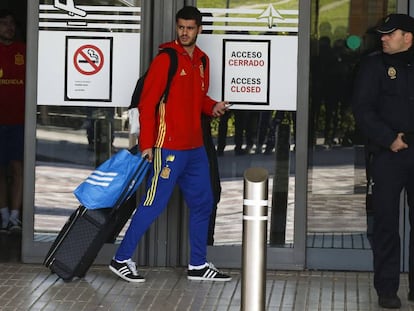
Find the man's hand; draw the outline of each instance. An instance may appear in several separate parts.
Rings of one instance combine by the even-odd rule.
[[[142,151],[142,157],[147,159],[150,162],[152,162],[153,158],[153,152],[152,148],[149,148]]]
[[[398,133],[397,137],[393,142],[390,147],[391,151],[396,152],[397,152],[404,149],[408,148],[408,145],[404,142],[402,138],[404,135],[404,133]]]
[[[230,106],[229,102],[225,101],[221,101],[223,102],[217,102],[213,108],[213,115],[214,117],[218,117],[222,115],[227,111]]]

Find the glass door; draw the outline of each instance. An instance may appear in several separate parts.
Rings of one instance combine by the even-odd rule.
[[[371,249],[369,239],[372,228],[371,207],[366,203],[369,191],[366,166],[368,159],[365,153],[361,136],[356,129],[350,105],[350,98],[353,74],[361,56],[378,48],[379,39],[373,29],[380,20],[388,14],[397,11],[397,0],[385,1],[381,0],[347,1],[320,0],[312,1],[311,16],[311,51],[309,113],[309,149],[307,227],[307,268],[352,269],[371,270],[372,266]]]
[[[227,100],[233,104],[230,109],[222,118],[211,121],[212,142],[216,150],[221,190],[218,194],[218,202],[211,223],[209,256],[220,266],[240,267],[243,230],[243,194],[244,172],[249,168],[259,167],[267,170],[269,174],[268,186],[267,261],[270,268],[302,269],[304,262],[303,235],[300,234],[303,214],[296,212],[298,207],[304,211],[304,205],[298,204],[305,190],[299,186],[302,191],[298,196],[297,153],[296,137],[299,126],[296,121],[298,108],[297,99],[298,86],[299,26],[300,22],[299,1],[289,1],[277,3],[265,3],[255,0],[231,0],[223,1],[197,0],[197,7],[204,13],[203,32],[198,39],[199,46],[209,55],[210,61],[211,81],[209,95],[216,100]]]
[[[96,167],[120,149],[130,147],[127,107],[130,103],[130,97],[139,73],[141,1],[63,1],[41,0],[28,2],[30,6],[28,20],[33,30],[28,38],[28,50],[31,54],[28,66],[31,79],[28,84],[26,132],[25,179],[25,196],[24,239],[23,260],[27,262],[42,260],[61,229],[69,217],[80,204],[72,192]],[[133,58],[129,54],[130,50],[137,52]]]
[[[147,35],[150,42],[156,41],[151,34],[141,34],[141,16],[153,7],[144,5],[141,13],[141,1],[74,1],[73,7],[61,1],[42,0],[30,3],[30,10],[29,25],[37,31],[28,41],[28,49],[36,55],[29,63],[29,77],[35,77],[28,85],[28,115],[26,137],[26,154],[24,220],[27,229],[23,231],[24,262],[38,262],[43,260],[57,234],[65,222],[79,204],[71,192],[97,165],[118,149],[130,146],[126,114],[131,92],[139,75],[139,53],[133,58],[123,54],[140,48],[140,41]],[[303,156],[299,166],[296,151],[304,152],[304,145],[296,146],[298,131],[305,133],[304,123],[297,124],[297,106],[298,72],[308,71],[305,66],[298,66],[298,52],[307,50],[300,49],[299,30],[299,1],[287,1],[276,5],[254,0],[229,0],[220,2],[198,1],[197,5],[205,15],[203,27],[205,31],[199,37],[198,45],[208,53],[211,63],[210,97],[220,101],[225,95],[234,104],[226,117],[210,123],[213,147],[218,149],[217,159],[221,183],[221,195],[212,224],[209,245],[209,259],[221,267],[241,267],[243,196],[243,173],[249,167],[263,167],[269,171],[267,255],[269,268],[301,269],[304,265],[304,226],[305,197]],[[164,257],[181,257],[172,264],[185,263],[187,237],[182,223],[188,214],[184,213],[172,216],[180,219],[168,225],[156,224],[143,248],[148,251],[151,263],[165,264]],[[107,243],[96,262],[107,263],[116,246]],[[86,59],[84,48],[93,45],[92,51],[102,59]],[[167,235],[167,230],[182,231],[183,242],[172,241],[177,235]],[[182,199],[178,196],[169,202],[181,211]],[[98,92],[91,87],[95,82],[105,84]],[[171,256],[163,252],[165,248],[174,249]],[[171,8],[171,1],[159,1]],[[224,95],[224,88],[231,93]],[[159,238],[164,235],[166,243]],[[158,27],[165,26],[154,22]]]

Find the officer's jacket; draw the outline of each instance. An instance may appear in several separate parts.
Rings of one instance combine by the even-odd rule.
[[[391,55],[380,52],[374,53],[366,57],[361,63],[355,80],[352,98],[352,106],[357,125],[370,142],[378,147],[389,148],[397,136],[397,132],[414,133],[414,54],[411,49],[410,51],[395,54]]]

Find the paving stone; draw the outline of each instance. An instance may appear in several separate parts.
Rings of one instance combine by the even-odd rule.
[[[46,268],[41,265],[13,263],[0,263],[0,279],[4,283],[0,287],[0,311],[75,310],[112,310],[189,311],[195,310],[199,311],[240,310],[241,304],[241,287],[240,270],[229,270],[233,278],[231,282],[195,282],[186,280],[185,268],[153,268],[143,267],[142,271],[147,275],[150,281],[142,284],[131,284],[115,277],[108,271],[106,266],[93,266],[84,279],[68,282],[63,282],[55,276],[48,273]],[[268,270],[266,276],[266,310],[287,310],[302,311],[327,310],[331,311],[342,310],[378,310],[376,294],[372,284],[372,272],[316,271],[280,271]],[[414,305],[407,302],[408,283],[407,274],[402,273],[399,293],[403,304],[401,310],[414,310]]]

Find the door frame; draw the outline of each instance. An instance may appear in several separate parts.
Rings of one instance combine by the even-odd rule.
[[[329,248],[316,248],[306,247],[306,268],[311,269],[342,270],[367,271],[372,271],[373,269],[372,249],[351,249]],[[408,268],[408,257],[407,253],[404,253],[404,249],[408,249],[408,243],[409,231],[407,231],[409,227],[406,201],[404,192],[401,194],[400,211],[400,227],[401,245],[406,247],[402,247],[401,266],[402,271],[406,271]],[[397,0],[397,13],[408,13],[409,2],[410,4],[410,12],[414,17],[414,0]]]
[[[296,150],[295,165],[296,169],[295,186],[294,242],[292,247],[267,247],[267,265],[269,269],[278,269],[301,270],[305,268],[306,243],[307,165],[308,98],[309,66],[310,5],[307,1],[299,1],[298,65],[296,132]],[[26,99],[25,154],[23,216],[22,251],[22,261],[28,263],[42,263],[52,243],[34,241],[34,203],[36,140],[37,86],[38,35],[39,1],[28,1],[27,70]],[[173,254],[166,254],[163,247],[157,238],[168,239],[166,229],[162,222],[163,215],[160,221],[139,248],[150,252],[146,256],[137,258],[140,263],[151,265],[163,265],[167,263],[174,264],[170,259],[158,257],[172,257],[178,253],[186,253],[186,247],[174,250]],[[212,246],[208,248],[209,258],[221,267],[241,268],[241,245],[235,246]],[[106,244],[99,254],[96,263],[101,264],[107,264],[112,257],[117,246]],[[153,38],[143,36],[142,44],[148,46],[157,46],[156,41],[162,39],[162,34],[157,33]],[[157,3],[170,7],[175,8],[185,1],[157,0]],[[155,4],[150,0],[142,0],[142,9],[144,14]],[[143,49],[141,58],[148,62],[151,58],[151,53]],[[172,13],[165,22],[176,23]],[[185,260],[180,260],[175,263],[184,265]],[[143,67],[147,64],[144,60]],[[148,21],[144,22],[143,28]]]

